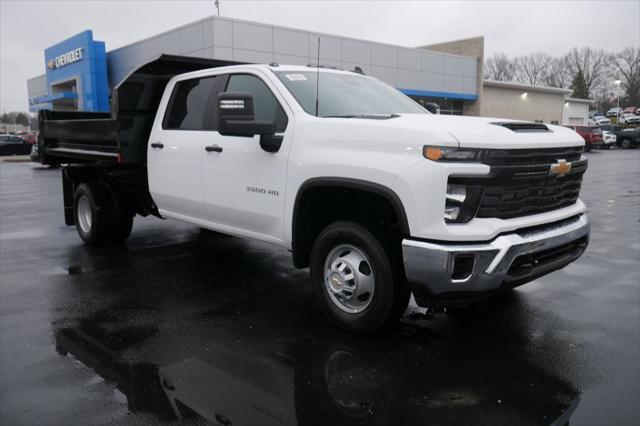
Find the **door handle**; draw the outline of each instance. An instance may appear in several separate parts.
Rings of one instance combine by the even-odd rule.
[[[205,149],[208,152],[215,152],[219,153],[223,151],[223,148],[217,145],[212,145],[210,146],[206,146]]]
[[[153,142],[155,143],[151,143],[151,147],[154,148],[159,148],[161,149],[165,146],[160,142]]]

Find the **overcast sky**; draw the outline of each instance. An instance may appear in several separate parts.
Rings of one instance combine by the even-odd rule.
[[[415,46],[481,35],[485,35],[485,56],[501,51],[511,56],[540,51],[559,56],[574,46],[586,46],[611,50],[640,45],[640,0],[600,1],[567,0],[563,1],[376,1],[372,0],[352,1],[327,0],[321,1],[266,1],[220,0],[222,16],[237,18],[408,46]],[[0,0],[0,110],[28,110],[26,80],[45,72],[44,49],[86,29],[92,29],[96,40],[106,41],[107,51],[217,13],[212,0],[148,1],[58,1]]]

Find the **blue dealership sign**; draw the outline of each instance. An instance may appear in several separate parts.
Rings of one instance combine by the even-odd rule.
[[[100,41],[94,41],[92,31],[87,30],[46,49],[45,56],[47,90],[48,95],[30,100],[30,107],[32,111],[43,109],[109,112],[109,93],[105,43]]]

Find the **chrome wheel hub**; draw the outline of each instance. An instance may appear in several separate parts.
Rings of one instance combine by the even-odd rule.
[[[336,306],[345,312],[356,313],[364,311],[370,304],[373,296],[375,279],[371,263],[362,250],[352,245],[342,244],[331,250],[325,262],[324,275],[324,284],[329,296]]]
[[[77,209],[77,216],[80,228],[85,233],[89,233],[91,229],[92,223],[92,212],[90,203],[88,198],[86,195],[82,195],[78,200]]]

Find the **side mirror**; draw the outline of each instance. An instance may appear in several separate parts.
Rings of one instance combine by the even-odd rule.
[[[267,121],[258,121],[254,120],[253,96],[249,93],[239,92],[223,92],[218,95],[216,105],[218,120],[218,131],[221,135],[230,136],[234,136],[251,137],[255,135],[270,135],[274,134],[274,123]]]
[[[438,105],[434,103],[427,103],[423,106],[425,106],[425,110],[426,109],[433,114],[440,114],[440,109]]]

